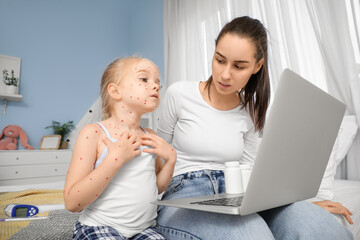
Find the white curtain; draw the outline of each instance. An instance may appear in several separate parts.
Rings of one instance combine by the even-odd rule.
[[[215,40],[222,26],[235,17],[247,15],[259,19],[269,31],[269,62],[272,93],[275,92],[280,74],[285,67],[291,69],[340,100],[347,105],[347,114],[355,115],[360,127],[360,89],[359,68],[356,63],[359,52],[359,19],[360,13],[358,0],[200,0],[173,0],[164,2],[165,44],[165,88],[175,81],[202,81],[207,80],[211,73],[211,62],[215,46]],[[347,157],[347,178],[360,180],[360,135],[359,132]],[[349,19],[349,9],[352,14]]]

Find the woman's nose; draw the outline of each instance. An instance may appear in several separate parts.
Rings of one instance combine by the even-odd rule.
[[[221,79],[227,80],[231,78],[231,76],[230,67],[228,66],[226,66],[223,71],[221,77],[223,78]]]

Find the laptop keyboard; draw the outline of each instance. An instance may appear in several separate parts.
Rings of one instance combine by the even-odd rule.
[[[241,205],[243,198],[243,196],[238,196],[240,197],[235,197],[231,198],[227,197],[228,198],[222,198],[211,200],[200,201],[196,202],[192,202],[191,204],[209,205],[224,206],[230,206],[237,207]]]

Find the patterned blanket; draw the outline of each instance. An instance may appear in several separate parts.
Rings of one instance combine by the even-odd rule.
[[[57,210],[49,212],[40,213],[36,216],[49,216],[49,218],[41,220],[26,221],[22,221],[0,222],[0,240],[11,239],[24,239],[28,240],[37,239],[71,239],[74,224],[80,214],[76,213],[72,213],[65,210]],[[4,218],[8,217],[5,213],[4,209],[7,205],[12,203],[36,205],[47,204],[63,204],[63,190],[24,190],[26,191],[4,193],[0,194],[0,218]]]

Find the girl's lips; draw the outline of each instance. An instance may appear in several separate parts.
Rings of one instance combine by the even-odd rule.
[[[154,94],[152,95],[150,96],[156,98],[160,97],[156,94]]]

